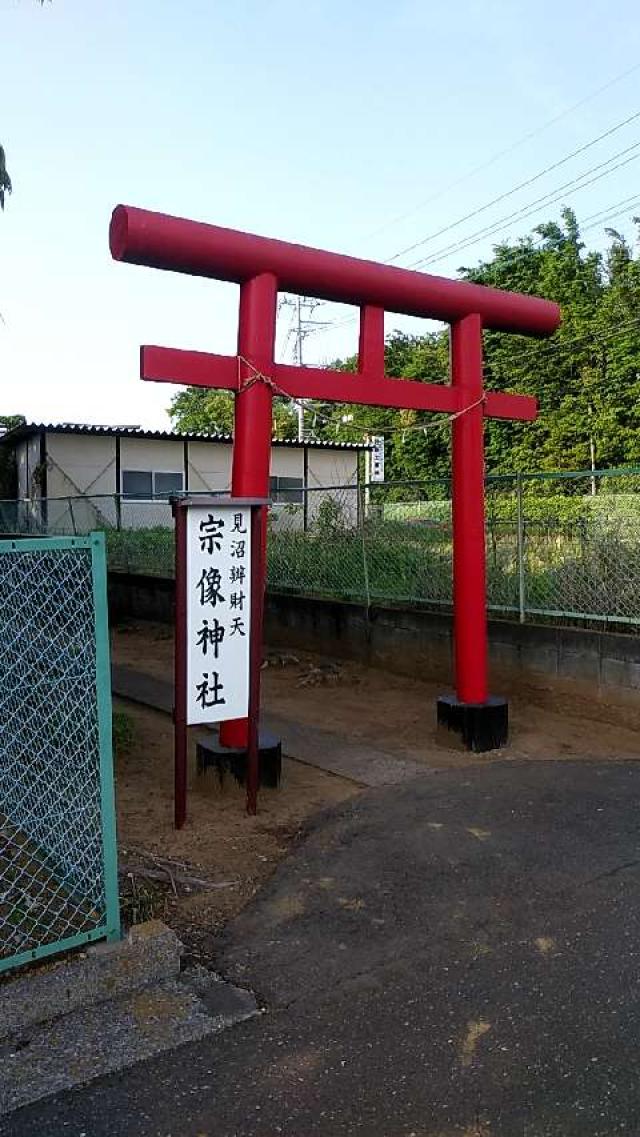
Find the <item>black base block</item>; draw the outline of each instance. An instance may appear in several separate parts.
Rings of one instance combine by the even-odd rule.
[[[455,695],[445,695],[437,699],[437,717],[438,725],[460,735],[466,748],[475,752],[482,752],[501,748],[508,744],[508,703],[504,698],[490,696],[485,704],[468,704],[460,702]]]
[[[239,785],[245,785],[248,753],[246,749],[229,748],[221,745],[217,734],[199,738],[196,744],[197,774],[204,774],[213,768],[216,772],[221,786],[226,774],[230,773]],[[259,732],[259,785],[267,787],[278,788],[281,778],[282,761],[281,742],[276,737],[264,731]]]

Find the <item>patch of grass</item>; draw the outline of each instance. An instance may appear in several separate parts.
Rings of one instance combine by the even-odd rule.
[[[364,603],[367,599],[384,603],[450,606],[452,601],[452,541],[447,502],[426,502],[431,516],[421,515],[422,504],[403,503],[366,518],[363,530],[352,526],[337,504],[327,501],[309,530],[271,526],[268,541],[268,586],[275,591]],[[640,608],[636,584],[640,570],[640,538],[636,535],[640,513],[640,495],[603,495],[597,498],[570,497],[525,498],[524,567],[525,607],[533,613],[566,613],[566,623],[585,618],[640,621]],[[488,600],[494,610],[517,613],[519,606],[518,533],[513,495],[488,501],[487,550]],[[166,528],[107,532],[110,569],[171,577],[174,571],[173,531]]]
[[[112,718],[113,726],[113,743],[114,751],[117,756],[123,756],[131,752],[135,742],[135,728],[132,720],[126,712],[121,710],[114,710]]]
[[[119,530],[111,529],[106,531],[106,543],[109,568],[116,571],[138,573],[166,577],[173,576],[175,569],[174,532],[172,527],[159,526],[152,528],[126,529]]]
[[[161,885],[143,881],[136,877],[134,873],[128,873],[120,878],[120,908],[122,921],[125,927],[129,927],[154,919],[165,919],[167,914],[167,905],[168,893],[166,888]]]

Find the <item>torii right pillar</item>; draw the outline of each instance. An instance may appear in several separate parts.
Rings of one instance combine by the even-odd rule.
[[[488,695],[488,640],[486,594],[486,551],[484,494],[477,489],[484,484],[484,399],[482,321],[479,315],[471,314],[452,323],[450,332],[451,376],[452,386],[459,391],[462,405],[469,409],[452,422],[452,477],[454,660],[456,694],[441,696],[437,702],[438,724],[459,733],[465,746],[475,751],[485,751],[506,745],[508,738],[508,704],[504,698]]]

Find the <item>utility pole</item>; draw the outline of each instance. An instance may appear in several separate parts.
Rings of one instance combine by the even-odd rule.
[[[313,315],[317,308],[323,305],[323,301],[299,295],[294,298],[285,296],[281,298],[278,305],[279,311],[285,308],[292,308],[292,318],[285,342],[285,351],[293,334],[293,360],[299,366],[303,366],[303,345],[306,338],[319,328],[330,325],[332,321],[322,321],[313,319]],[[298,426],[297,430],[298,440],[303,442],[305,434],[304,416],[305,410],[304,403],[301,399],[296,405]]]
[[[299,366],[303,365],[302,355],[303,339],[302,306],[302,297],[298,295],[296,298],[297,304],[297,333],[296,338],[297,362]],[[301,399],[297,404],[298,432],[298,441],[304,441],[304,403]]]
[[[589,438],[590,465],[591,471],[591,496],[597,496],[596,469],[596,451],[595,440],[593,432],[593,407],[590,403],[588,407],[589,417],[589,425],[590,429]]]

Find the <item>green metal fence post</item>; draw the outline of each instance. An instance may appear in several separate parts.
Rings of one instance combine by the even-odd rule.
[[[0,783],[0,816],[5,844],[0,862],[0,894],[11,895],[11,904],[0,904],[0,974],[92,941],[120,937],[112,752],[112,732],[107,609],[105,540],[103,533],[87,537],[49,537],[0,540],[0,620],[2,624],[1,664],[6,680],[0,687],[0,750],[3,756]],[[55,611],[55,635],[51,622]]]
[[[120,927],[114,782],[113,775],[113,749],[110,656],[109,648],[106,558],[105,535],[101,532],[93,532],[91,536],[92,569],[96,647],[96,691],[98,715],[100,762],[101,819],[107,940],[117,940],[120,936]]]
[[[517,512],[517,551],[519,594],[519,615],[520,623],[524,623],[526,616],[525,573],[525,565],[524,546],[525,534],[523,500],[523,482],[522,475],[519,471],[516,476]]]

